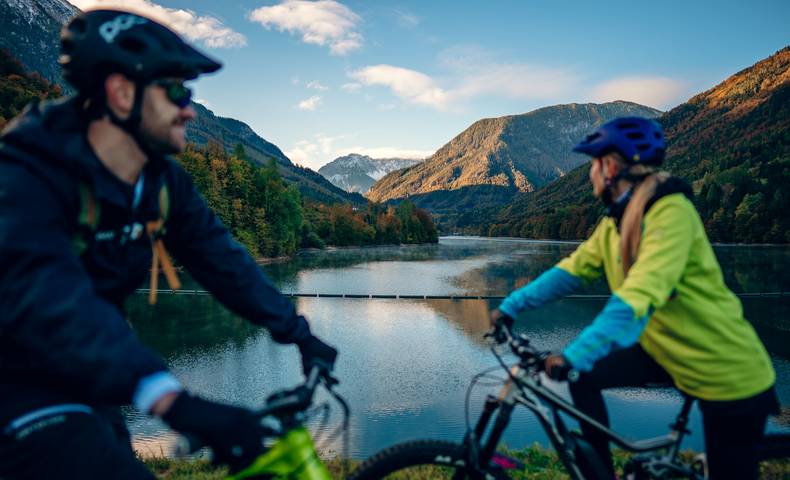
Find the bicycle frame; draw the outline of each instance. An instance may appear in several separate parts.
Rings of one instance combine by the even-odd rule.
[[[289,431],[283,436],[277,439],[270,449],[256,459],[250,466],[239,472],[226,478],[226,480],[241,480],[261,476],[266,476],[276,479],[303,480],[332,480],[329,472],[317,454],[309,431],[303,425]]]
[[[311,405],[316,388],[321,382],[342,408],[344,416],[342,430],[347,432],[349,411],[346,401],[331,388],[338,383],[328,372],[314,365],[310,370],[304,383],[296,388],[279,391],[269,396],[263,409],[256,412],[258,419],[269,417],[277,420],[280,426],[274,435],[266,437],[271,443],[266,450],[245,468],[229,476],[224,480],[237,480],[265,478],[275,480],[332,480],[329,471],[318,456],[310,433],[304,424],[305,412]],[[200,439],[185,434],[180,445],[176,447],[177,456],[194,453],[204,446]]]
[[[540,376],[533,367],[517,364],[510,369],[508,379],[497,397],[489,395],[486,400],[483,411],[473,431],[469,432],[464,440],[469,452],[471,465],[488,465],[495,453],[498,444],[516,405],[522,405],[528,408],[536,415],[558,455],[573,480],[586,480],[577,464],[577,446],[584,441],[581,436],[568,430],[560,414],[562,412],[592,427],[606,435],[611,441],[625,450],[637,453],[651,452],[666,449],[666,454],[649,458],[650,468],[662,468],[697,479],[694,472],[677,463],[677,458],[683,438],[687,432],[688,416],[694,400],[686,396],[682,409],[671,427],[671,432],[666,435],[638,441],[629,441],[577,409],[564,399],[544,386]],[[489,428],[489,423],[498,409],[493,425]],[[488,429],[488,436],[483,442],[483,437]]]

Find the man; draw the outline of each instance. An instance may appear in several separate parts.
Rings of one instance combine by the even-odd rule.
[[[305,319],[266,279],[251,257],[233,240],[196,191],[186,173],[166,155],[185,149],[185,123],[195,117],[184,81],[219,69],[221,65],[189,46],[170,30],[148,19],[121,11],[97,10],[78,15],[62,30],[60,61],[65,77],[79,92],[74,98],[32,106],[5,129],[0,147],[0,478],[154,478],[135,457],[118,406],[131,403],[142,412],[159,416],[180,432],[192,434],[213,448],[219,460],[240,468],[260,453],[263,430],[248,410],[209,402],[187,394],[159,357],[138,342],[122,313],[122,303],[147,277],[153,259],[166,257],[165,246],[199,282],[235,313],[269,328],[275,341],[298,345],[306,368],[314,364],[331,370],[337,351],[312,335]]]

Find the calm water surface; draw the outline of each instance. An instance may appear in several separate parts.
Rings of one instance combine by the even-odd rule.
[[[487,326],[487,312],[499,301],[464,300],[393,300],[302,298],[296,300],[299,311],[307,316],[315,333],[340,349],[336,373],[342,384],[337,388],[352,405],[351,456],[362,458],[388,445],[411,438],[432,437],[460,441],[465,429],[465,396],[472,376],[497,363],[482,338]],[[305,252],[288,261],[262,267],[282,291],[310,293],[456,295],[502,295],[527,282],[575,248],[574,243],[456,237],[446,237],[438,245],[347,249]],[[187,387],[205,397],[258,408],[270,392],[298,384],[301,378],[297,348],[275,344],[267,332],[232,315],[210,297],[162,295],[156,308],[148,308],[145,295],[137,295],[127,305],[130,317],[142,340],[160,352]],[[716,250],[729,286],[737,292],[776,292],[790,289],[790,247],[717,246]],[[670,389],[621,389],[606,394],[614,428],[632,439],[666,433],[668,424],[681,405],[679,395]],[[605,301],[596,299],[566,299],[518,319],[517,329],[528,334],[539,348],[560,349],[593,319]],[[783,405],[790,404],[790,297],[743,299],[744,309],[771,352],[778,377],[777,387]],[[131,410],[127,413],[136,448],[143,454],[167,454],[174,437],[163,424]],[[503,439],[515,448],[546,439],[529,411],[517,411]],[[470,406],[474,422],[485,394],[497,391],[495,386],[481,386],[472,391]],[[695,412],[687,448],[702,449],[700,416]],[[789,429],[790,415],[773,422],[771,429]],[[585,293],[608,293],[603,282],[586,287]],[[339,451],[339,444],[318,440],[324,451]],[[187,281],[186,289],[200,287]],[[564,385],[555,387],[566,394]]]

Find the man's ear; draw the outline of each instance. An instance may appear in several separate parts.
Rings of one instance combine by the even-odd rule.
[[[107,76],[104,82],[104,86],[108,105],[118,117],[124,119],[128,117],[133,107],[135,91],[135,84],[125,76],[119,73],[114,73]]]

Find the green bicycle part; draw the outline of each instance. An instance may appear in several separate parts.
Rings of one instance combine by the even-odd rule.
[[[276,480],[332,480],[329,472],[317,454],[309,431],[304,427],[299,427],[288,432],[282,437],[268,450],[254,461],[250,466],[239,472],[226,478],[226,480],[241,480],[261,475],[267,475]]]

